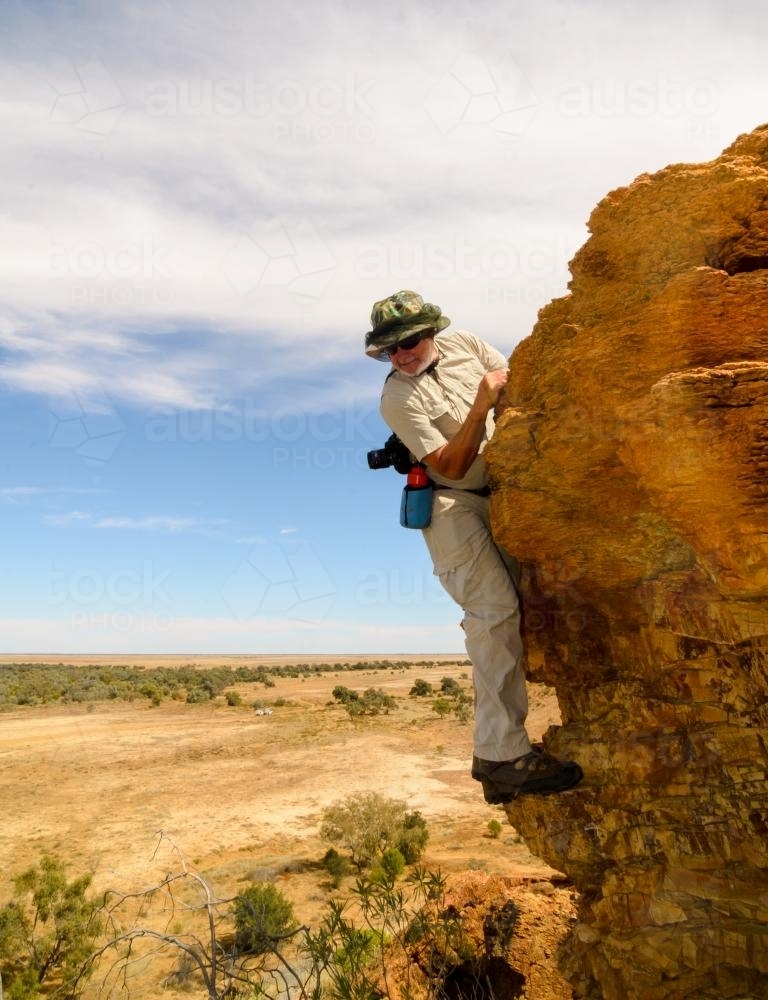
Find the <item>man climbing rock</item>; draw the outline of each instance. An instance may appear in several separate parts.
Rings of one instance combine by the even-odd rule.
[[[530,742],[525,727],[528,706],[522,658],[519,605],[514,579],[514,560],[494,543],[489,520],[489,486],[482,452],[494,428],[494,407],[507,380],[507,364],[502,354],[473,334],[462,331],[443,333],[451,323],[438,306],[427,303],[414,291],[402,290],[374,304],[364,348],[368,356],[392,363],[381,396],[381,416],[416,460],[425,466],[433,486],[431,521],[422,531],[441,585],[463,610],[466,651],[472,662],[475,697],[474,753],[471,776],[482,783],[485,799],[494,804],[512,801],[519,795],[561,792],[578,784],[583,773],[574,761],[560,761]]]

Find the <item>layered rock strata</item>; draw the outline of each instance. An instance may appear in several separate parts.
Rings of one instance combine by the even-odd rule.
[[[580,893],[579,918],[561,959],[577,997],[607,1000],[764,1000],[768,995],[768,363],[768,125],[740,138],[712,163],[670,166],[609,194],[591,214],[589,239],[571,262],[570,294],[545,306],[532,333],[511,357],[509,384],[488,458],[495,487],[492,512],[496,537],[522,561],[522,592],[529,677],[555,687],[564,723],[545,737],[549,750],[582,762],[586,778],[575,790],[548,798],[526,797],[506,807],[509,818],[532,850],[573,879]]]

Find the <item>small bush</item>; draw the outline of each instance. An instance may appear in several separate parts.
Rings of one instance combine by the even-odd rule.
[[[277,942],[297,929],[298,925],[292,905],[272,883],[253,884],[238,894],[234,902],[234,915],[237,945],[242,951],[254,954],[263,954],[272,949]]]
[[[397,848],[408,864],[419,858],[428,838],[425,819],[417,812],[408,812],[404,802],[384,797],[374,792],[350,796],[324,810],[320,836],[333,844],[341,844],[349,853],[353,862],[359,870],[369,867],[375,858],[382,856],[390,848]]]
[[[413,864],[420,859],[428,841],[429,835],[426,821],[419,811],[414,811],[406,814],[400,836],[396,846],[407,864]]]
[[[339,685],[333,688],[332,693],[333,698],[338,702],[344,705],[348,705],[352,702],[358,701],[360,696],[357,692],[341,685]]]
[[[59,982],[61,995],[71,998],[80,995],[87,977],[82,975],[83,965],[92,952],[100,927],[96,901],[87,895],[91,882],[91,875],[87,874],[68,882],[64,864],[58,857],[45,855],[38,864],[13,879],[14,898],[0,908],[0,963],[7,965],[3,972],[9,1000],[34,1000],[42,987],[47,991],[52,981]],[[7,976],[8,965],[16,973],[9,983]]]
[[[447,698],[443,697],[439,697],[432,703],[432,709],[441,719],[444,718],[452,712],[454,708],[453,703]]]
[[[423,679],[417,679],[410,690],[408,695],[415,697],[423,697],[431,695],[433,692],[433,686],[427,681]]]
[[[209,690],[201,686],[202,687],[194,687],[188,690],[187,693],[186,702],[190,704],[196,704],[210,701],[211,695]]]
[[[341,882],[341,879],[349,873],[351,866],[349,859],[339,853],[335,848],[330,847],[323,858],[322,865],[331,878],[331,883],[334,888],[338,888]]]
[[[487,825],[488,834],[493,839],[497,839],[500,835],[502,831],[502,824],[496,819],[491,819]]]
[[[450,677],[443,677],[441,680],[441,685],[440,689],[441,693],[450,696],[459,696],[462,692],[461,687],[456,680]]]
[[[404,872],[406,865],[405,858],[398,848],[394,847],[384,852],[379,860],[379,866],[386,875],[394,879],[400,876]]]
[[[242,705],[243,701],[242,696],[236,691],[227,691],[225,696],[226,698],[227,705],[231,707],[237,707]]]

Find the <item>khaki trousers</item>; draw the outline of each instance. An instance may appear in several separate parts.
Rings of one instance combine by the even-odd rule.
[[[436,574],[445,590],[462,609],[466,651],[473,665],[475,704],[474,751],[479,758],[494,761],[511,760],[530,752],[531,746],[525,727],[528,705],[522,658],[519,604],[512,574],[513,560],[494,543],[490,527],[488,499],[461,490],[435,490],[431,523],[423,532]]]

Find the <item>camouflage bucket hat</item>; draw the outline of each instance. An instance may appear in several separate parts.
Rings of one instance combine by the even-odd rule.
[[[388,360],[382,355],[385,350],[402,340],[420,332],[439,332],[450,325],[450,319],[442,314],[441,310],[438,306],[424,302],[421,296],[411,290],[402,290],[374,304],[371,315],[371,329],[365,336],[365,354],[378,360]]]

